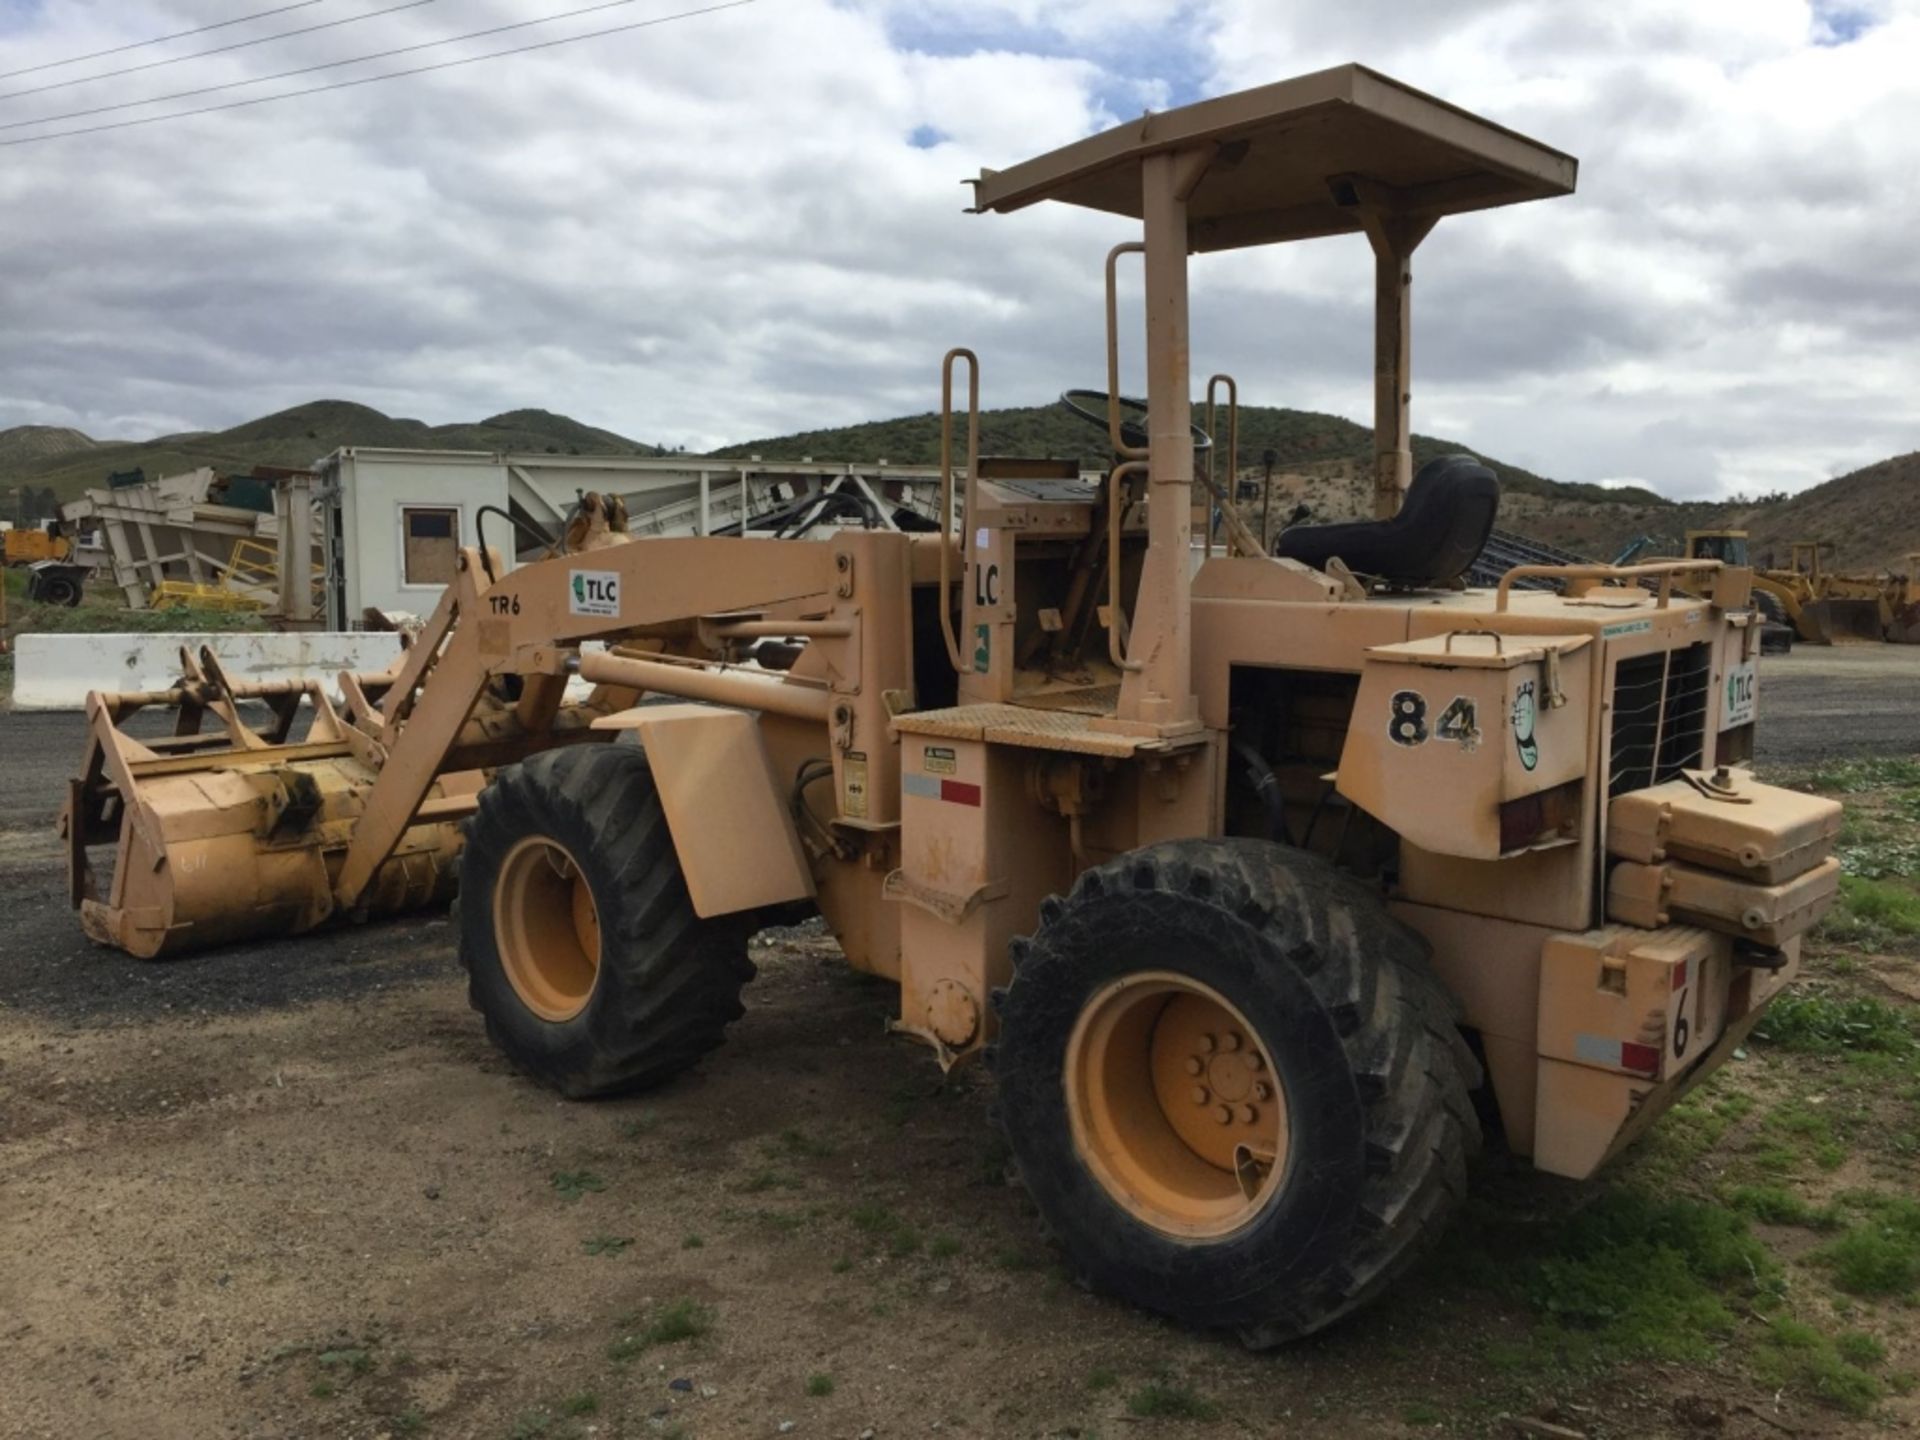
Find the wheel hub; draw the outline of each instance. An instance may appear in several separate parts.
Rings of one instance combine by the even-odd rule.
[[[585,1008],[597,980],[601,957],[599,922],[591,890],[576,861],[564,846],[544,836],[530,836],[515,844],[502,862],[495,890],[494,921],[496,942],[506,977],[525,1006],[544,1020],[557,1023],[572,1019]]]
[[[1148,972],[1109,984],[1088,1000],[1067,1047],[1066,1085],[1075,1140],[1090,1169],[1118,1203],[1162,1230],[1186,1237],[1224,1234],[1252,1220],[1283,1176],[1289,1147],[1287,1111],[1276,1075],[1258,1035],[1236,1008],[1210,987],[1171,972]]]

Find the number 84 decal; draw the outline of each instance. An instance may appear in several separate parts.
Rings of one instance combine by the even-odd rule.
[[[1458,744],[1465,751],[1472,751],[1479,745],[1481,738],[1475,702],[1470,697],[1456,696],[1439,715],[1429,731],[1427,700],[1417,691],[1403,690],[1394,693],[1390,699],[1389,737],[1396,744],[1410,747],[1425,743],[1430,737]]]

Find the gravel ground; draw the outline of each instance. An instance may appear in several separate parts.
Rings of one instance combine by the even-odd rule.
[[[1456,1362],[1453,1336],[1501,1333],[1516,1317],[1485,1298],[1416,1276],[1392,1300],[1314,1343],[1262,1358],[1084,1294],[1064,1282],[1018,1190],[1005,1184],[977,1070],[944,1081],[919,1049],[882,1037],[892,987],[848,974],[829,941],[789,933],[754,949],[762,971],[724,1051],[686,1077],[640,1100],[569,1106],[508,1070],[467,1008],[448,921],[436,915],[145,964],[85,942],[68,907],[52,823],[83,734],[78,715],[0,714],[0,1337],[0,1436],[597,1436],[804,1436],[1187,1434],[1413,1437],[1416,1408],[1472,1416],[1488,1377]],[[1762,671],[1761,766],[1920,749],[1920,646],[1768,656]],[[1723,1440],[1838,1433],[1828,1416],[1789,1409],[1749,1422],[1766,1398],[1738,1380],[1669,1370],[1596,1376],[1565,1394],[1598,1437],[1696,1435],[1701,1414]],[[621,1359],[620,1338],[672,1300],[696,1300],[715,1320],[708,1336]],[[1223,1411],[1226,1424],[1135,1420],[1127,1398],[1160,1380],[1189,1386]],[[1558,1184],[1527,1172],[1507,1179],[1523,1212],[1554,1204]]]

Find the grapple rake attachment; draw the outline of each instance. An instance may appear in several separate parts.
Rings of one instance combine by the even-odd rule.
[[[382,758],[378,744],[337,709],[318,681],[235,682],[208,648],[196,656],[181,650],[182,680],[164,691],[92,693],[87,702],[88,741],[80,773],[71,780],[60,827],[68,848],[69,896],[89,937],[147,959],[220,943],[309,930],[336,916],[334,877]],[[481,787],[479,772],[463,772],[436,779],[422,822],[410,828],[353,905],[356,916],[393,914],[450,899],[460,838],[456,822]],[[342,675],[341,688],[360,705],[390,682],[388,674]],[[169,734],[130,720],[163,707],[175,711]],[[266,723],[250,723],[241,702],[264,705]],[[112,845],[112,866],[103,874],[94,852]],[[292,738],[304,708],[310,717],[300,738]]]

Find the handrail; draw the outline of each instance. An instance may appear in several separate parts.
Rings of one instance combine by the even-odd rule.
[[[1144,669],[1144,663],[1128,659],[1123,653],[1120,640],[1121,611],[1120,606],[1120,523],[1125,506],[1118,482],[1136,472],[1147,473],[1149,469],[1146,460],[1131,460],[1116,466],[1109,475],[1108,532],[1108,633],[1110,658],[1117,668],[1129,672],[1138,672]]]
[[[956,359],[964,358],[969,365],[969,380],[966,490],[963,499],[959,541],[964,548],[972,511],[973,490],[979,455],[979,361],[972,350],[956,346],[943,357],[940,459],[941,484],[938,515],[940,528],[939,567],[939,611],[941,630],[952,666],[958,672],[965,668],[953,621],[951,601],[951,570],[953,491],[951,452],[953,367]]]
[[[1124,253],[1146,253],[1143,242],[1127,242],[1115,246],[1108,254],[1105,265],[1108,420],[1110,446],[1115,454],[1128,461],[1145,460],[1149,455],[1148,449],[1122,444],[1118,409],[1120,392],[1118,338],[1117,260]]]
[[[1206,394],[1206,428],[1210,441],[1214,439],[1215,388],[1224,382],[1228,395],[1228,450],[1227,485],[1224,497],[1215,480],[1215,455],[1217,443],[1208,445],[1206,483],[1211,497],[1222,504],[1223,511],[1234,506],[1238,467],[1238,413],[1237,384],[1232,377],[1224,373],[1216,373],[1208,379]],[[1213,527],[1210,514],[1205,529],[1203,555],[1209,559],[1212,554]],[[1232,553],[1232,535],[1230,530],[1228,550]]]
[[[1723,561],[1709,560],[1685,560],[1618,567],[1601,564],[1573,565],[1538,564],[1517,566],[1503,574],[1496,591],[1495,614],[1506,611],[1511,588],[1518,579],[1543,578],[1614,580],[1656,576],[1664,577],[1658,596],[1658,606],[1663,609],[1669,606],[1674,578],[1680,574],[1717,572],[1724,568]]]

